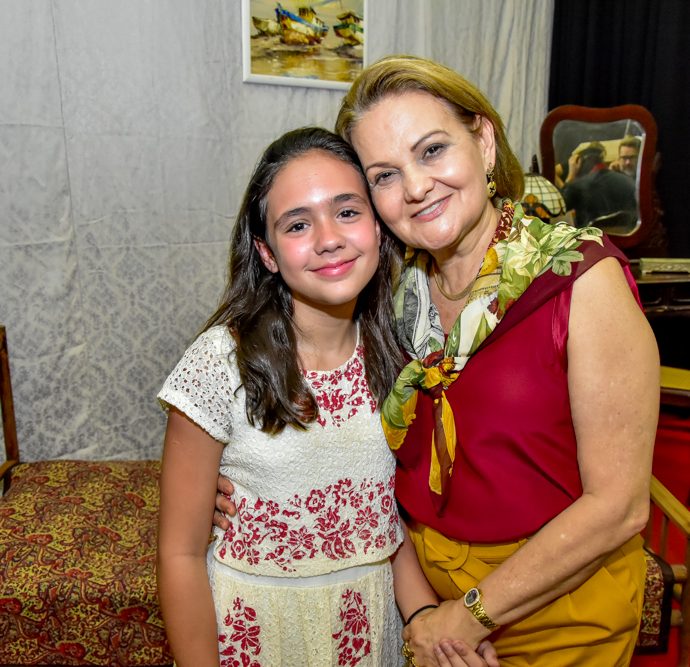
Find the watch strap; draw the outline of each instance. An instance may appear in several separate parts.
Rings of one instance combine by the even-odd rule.
[[[493,630],[497,629],[499,627],[488,615],[484,609],[481,600],[481,591],[476,587],[468,590],[463,599],[464,605],[482,625],[488,629]]]

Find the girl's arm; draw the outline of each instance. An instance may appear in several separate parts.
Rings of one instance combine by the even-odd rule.
[[[180,412],[171,407],[169,414],[162,461],[158,547],[158,587],[161,610],[177,667],[219,667],[219,656],[215,611],[207,575],[206,556],[214,507],[216,482],[223,446]]]
[[[405,623],[415,611],[426,605],[438,605],[439,599],[435,592],[428,582],[419,564],[415,549],[409,537],[406,525],[402,521],[404,536],[402,544],[391,558],[394,581],[394,589],[396,602]],[[415,615],[415,619],[428,612],[425,610]]]
[[[596,264],[574,282],[570,316],[568,346],[568,382],[583,493],[573,504],[549,522],[522,547],[480,583],[483,607],[490,618],[499,625],[513,622],[541,608],[556,598],[580,585],[594,573],[610,553],[642,530],[648,517],[651,464],[659,404],[659,360],[655,339],[648,323],[633,297],[617,259],[608,258]],[[473,647],[490,632],[459,601],[447,601],[405,630],[414,632],[413,647],[437,643],[441,637],[463,638]]]

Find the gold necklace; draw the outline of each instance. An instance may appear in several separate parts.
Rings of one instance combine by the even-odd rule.
[[[476,281],[476,275],[466,287],[456,294],[452,294],[445,291],[440,282],[438,272],[434,266],[434,277],[436,285],[441,294],[447,299],[453,301],[459,301],[466,297],[471,291]]]

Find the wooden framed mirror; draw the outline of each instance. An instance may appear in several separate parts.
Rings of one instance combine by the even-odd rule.
[[[570,105],[556,107],[545,116],[540,132],[540,147],[543,175],[561,189],[569,209],[575,209],[577,226],[594,225],[602,228],[620,248],[632,248],[645,242],[659,222],[653,184],[657,137],[656,123],[650,112],[640,105],[630,104],[607,108],[599,108]]]

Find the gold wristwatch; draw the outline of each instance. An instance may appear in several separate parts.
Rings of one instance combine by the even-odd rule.
[[[496,630],[499,626],[491,620],[491,618],[486,614],[481,601],[481,592],[478,588],[474,587],[467,591],[463,599],[464,605],[482,625],[491,630]]]

